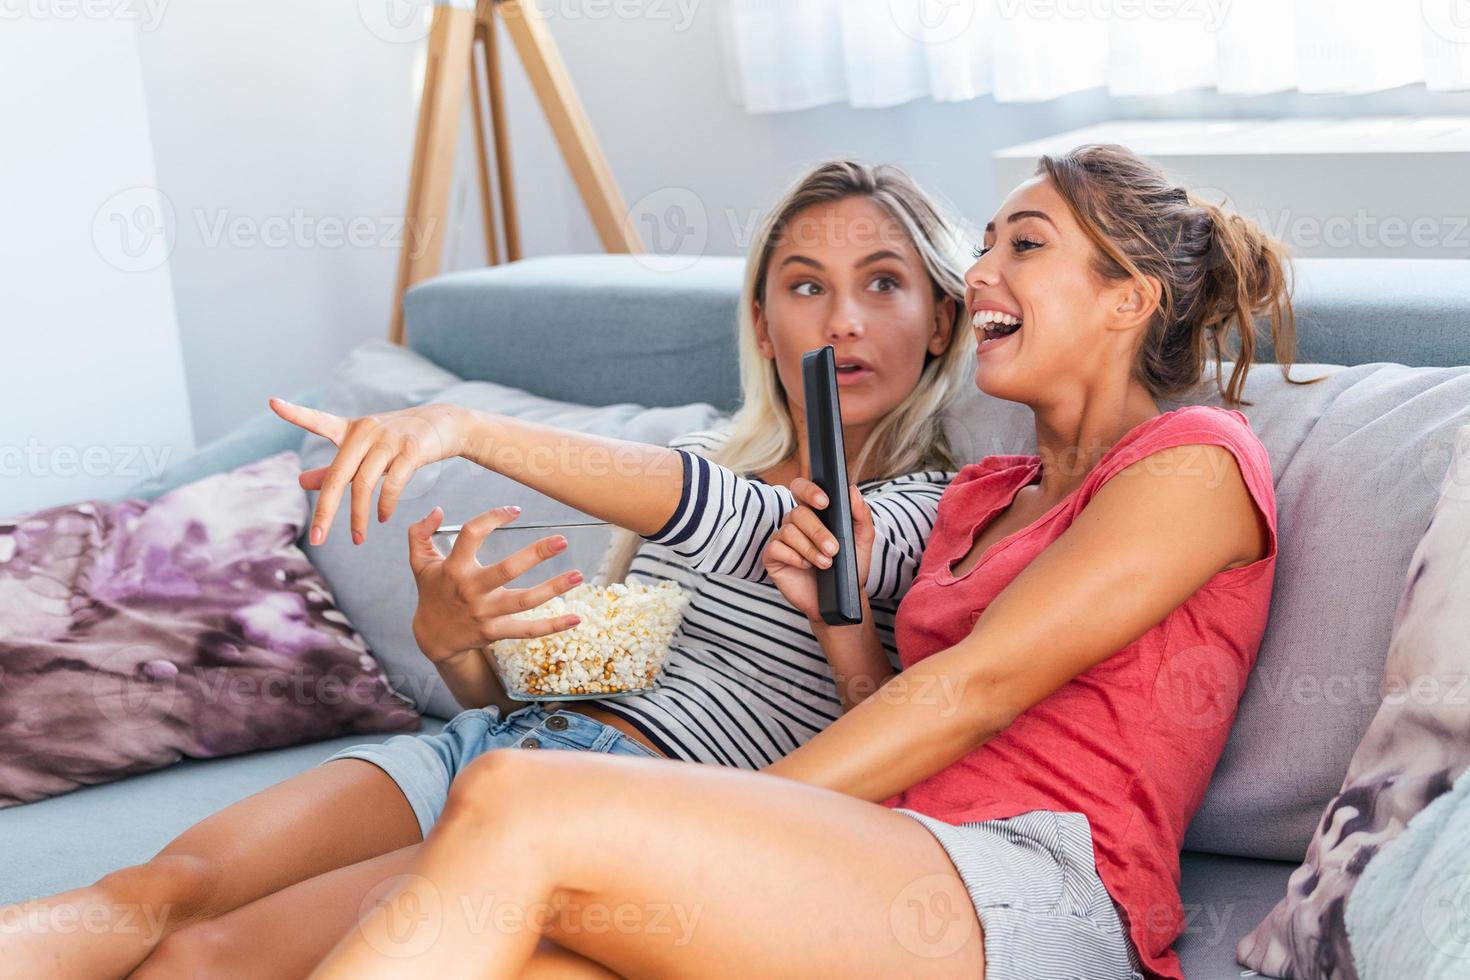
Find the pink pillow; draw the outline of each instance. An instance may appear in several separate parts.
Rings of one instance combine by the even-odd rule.
[[[419,716],[396,693],[296,542],[309,515],[296,453],[287,452],[181,487],[154,500],[75,503],[0,522],[0,808],[169,765],[183,757],[206,758],[297,744],[352,733],[415,731]]]

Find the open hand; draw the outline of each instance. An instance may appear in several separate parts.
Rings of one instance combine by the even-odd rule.
[[[821,620],[815,569],[830,567],[839,547],[836,537],[826,528],[817,512],[830,505],[826,495],[815,483],[799,477],[789,486],[799,505],[787,514],[781,526],[769,541],[763,553],[764,567],[789,603],[813,621]],[[874,529],[870,511],[857,486],[849,486],[859,589],[860,593],[865,586],[874,538]]]
[[[273,398],[269,405],[281,418],[330,440],[339,449],[331,464],[303,472],[298,479],[304,490],[320,490],[308,540],[312,546],[324,542],[345,490],[351,486],[350,526],[354,543],[359,545],[365,538],[373,493],[380,479],[384,481],[378,502],[378,522],[388,521],[403,490],[414,472],[425,465],[461,454],[466,442],[466,413],[456,405],[430,404],[351,419]]]
[[[409,559],[420,597],[412,620],[415,639],[430,661],[442,661],[467,650],[481,648],[499,639],[539,637],[572,628],[581,622],[575,614],[543,619],[514,618],[512,614],[533,608],[572,589],[583,581],[580,571],[571,571],[524,590],[509,588],[506,584],[567,548],[566,539],[558,534],[543,538],[490,566],[481,565],[475,557],[486,537],[518,516],[519,508],[498,508],[482,513],[464,525],[447,557],[441,554],[431,538],[443,521],[443,510],[436,506],[427,516],[411,525],[408,531]]]

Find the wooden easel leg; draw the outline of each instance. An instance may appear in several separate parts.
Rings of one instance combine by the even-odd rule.
[[[510,35],[606,251],[613,253],[643,252],[642,243],[627,216],[627,210],[590,123],[548,29],[534,3],[527,5],[518,0],[496,0]]]
[[[389,337],[393,343],[404,343],[403,298],[410,286],[440,272],[455,146],[472,51],[475,11],[436,4],[428,44],[428,52],[403,233],[404,241],[400,259]]]
[[[492,265],[500,264],[499,242],[495,223],[495,210],[492,188],[491,164],[488,154],[486,128],[483,116],[482,84],[478,58],[472,48],[470,60],[472,108],[474,119],[474,135],[478,172],[483,231],[485,240],[487,264]],[[494,32],[493,20],[487,25],[483,16],[476,24],[475,38],[481,48],[494,42],[486,39],[487,31]],[[482,13],[494,9],[488,0],[482,0]]]
[[[494,138],[495,156],[501,196],[501,208],[507,259],[513,262],[521,258],[518,212],[515,199],[513,171],[509,137],[509,125],[506,112],[501,73],[497,33],[495,29],[494,10],[498,0],[486,0],[486,13],[481,20],[485,54],[490,116]]]

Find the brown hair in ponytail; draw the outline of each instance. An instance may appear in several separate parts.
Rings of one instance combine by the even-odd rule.
[[[1142,342],[1134,372],[1154,398],[1178,395],[1200,383],[1206,362],[1214,362],[1216,382],[1227,406],[1243,405],[1242,389],[1256,351],[1256,316],[1269,315],[1273,351],[1287,381],[1298,384],[1287,373],[1295,355],[1295,323],[1291,305],[1290,262],[1286,246],[1263,231],[1257,224],[1173,185],[1160,168],[1116,144],[1085,144],[1061,156],[1041,156],[1036,173],[1047,175],[1099,252],[1095,270],[1105,282],[1152,277],[1162,285],[1159,305]],[[1221,377],[1223,359],[1235,361],[1228,382]]]

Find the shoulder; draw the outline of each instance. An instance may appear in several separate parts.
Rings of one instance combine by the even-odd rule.
[[[665,448],[686,450],[701,455],[707,455],[715,451],[725,444],[729,436],[728,423],[721,422],[705,428],[680,434],[668,441]]]
[[[1264,445],[1252,429],[1246,416],[1237,410],[1206,406],[1186,406],[1157,416],[1138,425],[1109,450],[1092,474],[1092,482],[1100,484],[1126,469],[1136,473],[1140,470],[1186,476],[1198,469],[1184,464],[1194,461],[1211,473],[1218,474],[1221,468],[1237,468],[1241,477],[1257,494],[1271,495],[1273,484],[1270,457]]]
[[[906,495],[916,494],[925,495],[936,495],[943,492],[956,477],[956,472],[939,469],[932,469],[907,473],[892,477],[870,479],[858,483],[858,488],[864,495],[896,493]]]
[[[1264,456],[1266,450],[1245,416],[1241,411],[1213,406],[1185,406],[1152,418],[1134,429],[1120,445],[1134,440],[1141,446],[1155,448],[1203,442],[1236,448]]]
[[[1269,455],[1242,412],[1207,406],[1191,406],[1166,413],[1142,423],[1116,444],[1089,476],[1081,495],[1083,505],[1106,496],[1112,507],[1135,508],[1142,514],[1151,514],[1167,525],[1169,513],[1181,520],[1204,512],[1232,514],[1240,520],[1205,523],[1236,526],[1242,537],[1249,536],[1254,541],[1258,523],[1267,539],[1266,554],[1275,555],[1275,497]]]

